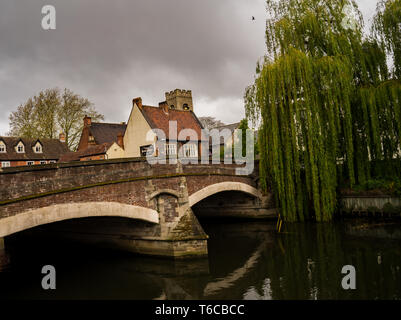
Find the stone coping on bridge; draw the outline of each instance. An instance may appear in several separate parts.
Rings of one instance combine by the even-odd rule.
[[[36,171],[56,169],[63,168],[77,167],[98,165],[107,164],[113,164],[135,162],[141,162],[146,161],[146,157],[138,157],[134,158],[125,158],[115,159],[99,160],[81,161],[77,161],[60,163],[46,164],[30,166],[10,167],[4,168],[0,168],[0,174],[14,173],[23,172]]]
[[[147,162],[151,165],[154,165],[148,161],[146,157],[136,157],[132,158],[125,158],[113,159],[99,160],[81,161],[65,162],[61,163],[45,164],[29,166],[9,167],[4,168],[0,168],[0,174],[6,174],[22,172],[26,172],[48,170],[56,170],[60,168],[83,167],[90,166],[125,163],[136,162]],[[222,165],[236,167],[241,167],[244,165],[238,165],[234,162],[231,164],[225,164],[224,162],[217,164],[207,163],[209,164],[205,164],[201,163],[196,164],[190,163],[186,164],[182,164],[183,166],[198,165]],[[169,163],[170,158],[167,158],[166,157],[167,165],[175,165],[178,163]],[[175,158],[171,158],[173,160],[180,160]],[[255,163],[259,161],[258,159],[255,159]]]

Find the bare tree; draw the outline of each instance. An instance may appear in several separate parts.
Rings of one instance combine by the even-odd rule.
[[[79,140],[83,125],[82,120],[86,114],[91,117],[94,121],[104,120],[104,116],[96,111],[93,105],[90,101],[67,89],[61,90],[57,88],[43,90],[36,96],[29,98],[25,104],[19,106],[17,111],[11,113],[9,118],[11,131],[7,135],[31,138],[56,138],[61,131],[66,135],[66,142],[71,150],[75,150]]]
[[[225,124],[219,120],[218,120],[213,117],[200,117],[199,120],[205,129],[210,129],[221,126],[224,126]]]

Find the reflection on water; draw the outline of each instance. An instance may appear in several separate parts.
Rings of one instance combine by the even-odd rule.
[[[28,241],[18,236],[8,240],[8,267],[0,273],[0,298],[71,299],[401,299],[401,223],[386,223],[348,222],[340,224],[302,224],[286,225],[282,234],[274,234],[274,223],[264,222],[203,222],[202,224],[209,237],[209,259],[175,261],[144,257],[70,243]],[[41,290],[41,267],[47,264],[55,265],[57,272],[57,288],[54,292]],[[356,290],[344,291],[341,286],[342,275],[341,270],[344,265],[353,265],[356,269]]]

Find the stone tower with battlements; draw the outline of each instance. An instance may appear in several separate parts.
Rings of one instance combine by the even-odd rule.
[[[193,111],[193,107],[192,94],[191,90],[183,90],[177,89],[175,90],[170,92],[166,92],[165,95],[167,103],[170,109],[182,110],[187,111]]]

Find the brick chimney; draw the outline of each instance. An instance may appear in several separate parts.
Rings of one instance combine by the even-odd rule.
[[[160,102],[159,104],[159,108],[164,109],[162,110],[166,113],[168,113],[169,109],[169,107],[167,103],[167,101],[163,101],[165,102]]]
[[[63,143],[67,142],[66,141],[66,137],[65,134],[61,132],[59,135],[59,141]]]
[[[139,98],[134,98],[133,101],[133,107],[135,103],[136,105],[137,103],[137,105],[141,110],[142,106],[142,98],[138,97]]]
[[[121,133],[118,133],[117,139],[117,143],[123,150],[124,148],[124,142],[123,137],[124,137],[123,133],[119,132]]]
[[[91,124],[91,117],[85,116],[84,119],[84,126],[90,126]]]

